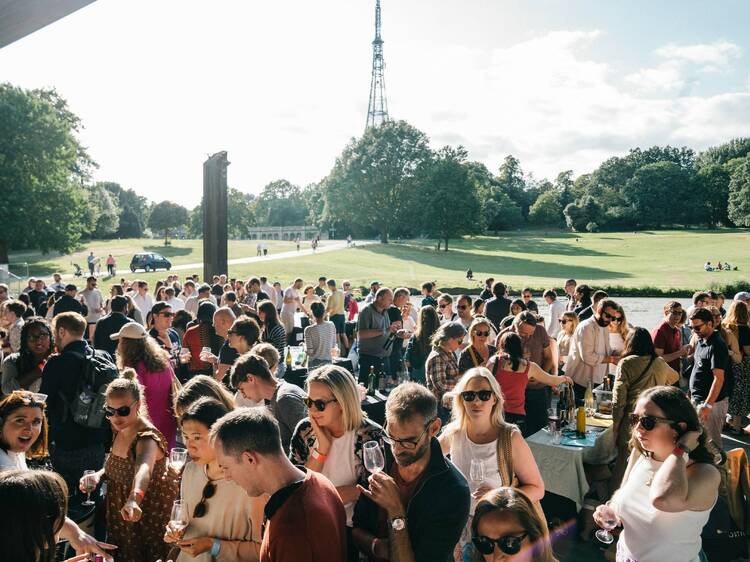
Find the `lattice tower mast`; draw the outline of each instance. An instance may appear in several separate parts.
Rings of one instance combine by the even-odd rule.
[[[375,21],[375,38],[372,43],[373,47],[373,56],[371,81],[366,129],[375,126],[379,125],[389,120],[387,100],[385,92],[384,72],[383,41],[381,35],[381,13],[380,0],[376,0]]]

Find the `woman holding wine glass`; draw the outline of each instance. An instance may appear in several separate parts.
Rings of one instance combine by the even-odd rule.
[[[505,421],[503,415],[503,397],[499,385],[488,369],[480,367],[471,369],[465,373],[452,392],[453,400],[452,419],[439,439],[444,454],[450,454],[452,463],[469,479],[472,495],[470,515],[474,513],[477,500],[493,488],[514,485],[524,492],[532,501],[537,502],[544,496],[544,485],[538,468],[529,447],[517,427]],[[466,560],[471,535],[466,531],[455,553],[456,562]],[[471,526],[471,516],[466,528]]]
[[[605,531],[596,535],[605,542],[612,542],[611,529],[619,525],[623,527],[617,546],[617,561],[660,562],[664,561],[701,562],[707,560],[701,549],[701,532],[717,499],[721,477],[716,465],[716,455],[709,449],[695,408],[685,394],[676,387],[658,386],[646,390],[640,395],[630,420],[632,426],[631,455],[621,486],[611,501],[598,507],[594,513],[594,521]]]
[[[292,437],[290,459],[294,464],[304,465],[309,469],[324,474],[336,487],[346,509],[348,534],[349,560],[356,560],[356,549],[351,539],[351,531],[354,506],[359,496],[357,485],[367,486],[368,472],[378,465],[376,461],[368,468],[365,463],[369,450],[372,463],[375,458],[372,449],[382,447],[382,427],[368,419],[363,412],[355,379],[346,369],[331,364],[314,369],[307,377],[306,385],[309,416],[299,422]]]
[[[209,439],[210,428],[218,419],[230,411],[225,404],[213,398],[203,397],[190,405],[179,419],[185,441],[192,461],[186,464],[182,475],[180,500],[174,502],[171,516],[163,540],[180,549],[175,562],[199,561],[203,562],[222,561],[258,561],[259,542],[253,541],[253,535],[260,537],[260,522],[258,517],[253,517],[253,499],[248,498],[233,482],[226,480]]]
[[[162,434],[156,429],[148,418],[142,398],[143,392],[133,369],[125,369],[119,378],[110,383],[106,390],[105,415],[110,421],[114,435],[112,449],[105,462],[104,468],[81,479],[82,490],[93,481],[94,487],[105,474],[107,479],[106,514],[108,538],[119,547],[114,553],[114,561],[121,562],[165,558],[170,548],[163,542],[163,532],[169,519],[171,506],[177,494],[177,484],[167,471],[167,443]]]

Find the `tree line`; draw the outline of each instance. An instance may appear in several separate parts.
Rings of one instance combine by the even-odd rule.
[[[750,138],[738,138],[698,153],[687,147],[656,146],[646,149],[634,148],[625,155],[607,159],[596,170],[575,177],[571,170],[561,171],[553,181],[524,173],[519,160],[508,154],[495,174],[481,162],[471,161],[464,146],[432,148],[426,134],[404,121],[389,121],[348,142],[325,178],[301,188],[282,178],[267,184],[257,196],[231,186],[228,190],[228,230],[231,238],[246,238],[250,227],[314,225],[322,229],[334,228],[338,236],[377,237],[384,243],[393,238],[431,237],[437,240],[438,248],[448,249],[448,240],[467,234],[496,233],[528,226],[547,229],[568,228],[576,232],[681,227],[750,226]],[[83,124],[54,89],[25,90],[8,84],[0,84],[0,191],[5,201],[0,207],[0,263],[7,262],[8,248],[71,251],[82,238],[142,238],[147,228],[166,237],[177,229],[189,237],[202,237],[202,205],[190,210],[169,201],[154,203],[115,182],[93,182],[91,176],[97,165],[77,138]]]

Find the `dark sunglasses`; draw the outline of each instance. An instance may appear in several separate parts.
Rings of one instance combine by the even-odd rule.
[[[639,423],[643,429],[650,431],[654,429],[658,423],[663,423],[671,425],[675,425],[674,421],[663,418],[647,415],[640,416],[636,414],[630,414],[629,419],[631,427],[635,428]]]
[[[701,328],[706,324],[704,323],[700,323],[702,324],[691,326],[691,330],[694,332],[700,332]]]
[[[158,314],[165,317],[174,317],[176,313],[172,312],[162,312]]]
[[[458,304],[457,309],[462,310],[468,309],[469,307],[465,305],[459,305]]]
[[[336,398],[329,400],[314,400],[308,397],[304,398],[304,402],[309,409],[313,406],[319,411],[321,412],[325,411],[327,404],[337,402]]]
[[[622,316],[614,316],[606,312],[602,312],[602,317],[611,321],[620,321],[622,320]]]
[[[138,401],[134,401],[131,405],[127,406],[123,406],[118,408],[112,408],[108,406],[104,405],[104,412],[105,416],[109,418],[114,416],[123,417],[127,417],[131,412],[131,407]]]
[[[476,330],[474,333],[475,336],[480,337],[486,337],[490,335],[490,331],[489,330],[485,331],[482,331]]]
[[[478,397],[481,401],[485,402],[490,400],[493,394],[492,390],[482,390],[478,391],[465,391],[461,393],[462,399],[466,402],[472,402]]]
[[[439,304],[439,308],[442,309],[447,307],[450,306],[448,303],[442,303],[444,304]]]
[[[567,319],[559,319],[558,322],[563,325],[569,322],[569,320]]]
[[[193,513],[193,518],[199,518],[204,516],[207,512],[207,508],[208,508],[206,500],[207,500],[213,497],[216,491],[216,486],[213,481],[208,481],[204,487],[202,492],[202,496],[200,501],[195,507]]]
[[[624,320],[623,319],[620,315],[620,317],[611,317],[611,322],[616,323],[620,323]]]
[[[472,537],[472,542],[480,553],[485,556],[491,555],[494,551],[495,545],[497,545],[503,553],[510,555],[514,555],[518,553],[524,540],[528,536],[528,532],[518,536],[507,535],[494,540],[484,536],[476,535]]]

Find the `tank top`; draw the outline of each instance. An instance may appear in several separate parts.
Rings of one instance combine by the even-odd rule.
[[[500,386],[505,398],[504,411],[510,413],[521,415],[526,415],[525,406],[525,392],[528,382],[528,374],[530,365],[530,361],[526,360],[526,367],[523,372],[519,372],[503,369],[500,366],[503,359],[499,357],[495,363],[493,373]]]
[[[701,532],[708,520],[711,509],[703,511],[686,511],[675,513],[660,511],[653,507],[649,497],[650,483],[654,475],[663,463],[641,455],[636,462],[626,482],[617,494],[614,508],[623,523],[623,531],[619,538],[617,560],[631,560],[635,562],[699,562],[699,555],[701,548]]]
[[[476,491],[481,485],[487,485],[494,489],[511,483],[504,483],[500,474],[497,455],[497,449],[498,445],[496,441],[484,444],[477,444],[470,440],[465,430],[460,430],[455,432],[451,441],[450,453],[451,461],[468,480],[471,492]],[[484,472],[484,482],[472,482],[470,478],[471,460],[481,461]],[[476,504],[478,500],[472,497],[469,513],[473,515]]]

